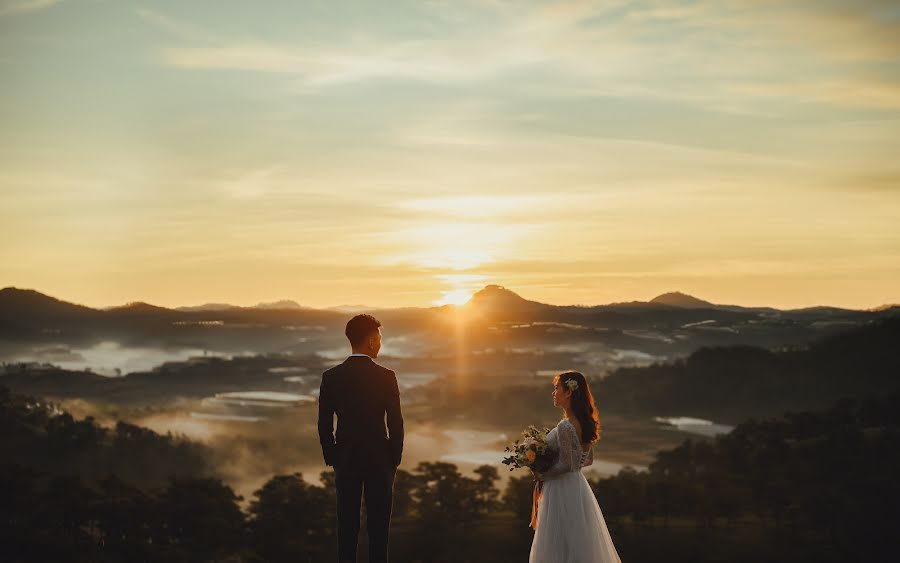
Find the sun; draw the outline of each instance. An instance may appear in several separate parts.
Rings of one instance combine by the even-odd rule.
[[[466,304],[472,297],[472,291],[464,289],[458,289],[456,290],[442,291],[443,297],[433,303],[438,306],[449,305],[453,305],[460,306]]]

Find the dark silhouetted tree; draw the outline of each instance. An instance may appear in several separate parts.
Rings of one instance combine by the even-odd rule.
[[[246,544],[246,530],[244,516],[238,505],[239,497],[235,495],[232,489],[217,479],[207,478],[191,478],[183,479],[172,477],[168,486],[159,497],[159,511],[164,527],[164,536],[159,539],[170,548],[164,556],[171,561],[214,561],[225,557],[241,549]]]

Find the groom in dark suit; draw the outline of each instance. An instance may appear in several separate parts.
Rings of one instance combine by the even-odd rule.
[[[401,460],[404,435],[397,380],[393,371],[374,362],[381,347],[381,323],[370,315],[357,315],[347,323],[345,333],[352,347],[352,353],[343,363],[323,372],[319,398],[318,430],[325,463],[335,468],[338,530],[338,554],[340,562],[356,562],[360,517],[361,497],[365,496],[369,545],[369,561],[373,563],[387,562],[389,525],[391,516],[393,484],[396,469]],[[336,413],[338,420],[336,435],[333,417]]]

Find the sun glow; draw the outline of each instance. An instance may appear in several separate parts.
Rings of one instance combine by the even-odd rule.
[[[442,298],[434,302],[434,304],[439,306],[448,305],[453,305],[460,306],[465,304],[472,298],[472,291],[464,289],[458,289],[456,290],[442,291]]]
[[[492,196],[478,195],[464,196],[438,197],[404,202],[400,207],[419,213],[434,213],[453,217],[469,219],[489,219],[496,220],[502,217],[536,208],[547,203],[547,198],[541,196],[505,195]]]
[[[408,247],[410,251],[396,257],[395,261],[411,263],[421,267],[447,269],[457,271],[466,270],[497,261],[499,257],[508,255],[513,247],[528,233],[529,226],[488,223],[451,222],[421,224],[405,229],[399,230],[393,235],[398,243]]]

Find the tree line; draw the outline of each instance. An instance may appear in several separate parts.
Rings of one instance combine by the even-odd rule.
[[[835,334],[801,347],[773,350],[744,345],[700,348],[687,357],[648,366],[620,368],[603,378],[587,375],[602,418],[605,412],[638,417],[690,415],[733,426],[753,417],[777,417],[788,411],[808,411],[825,409],[842,398],[876,396],[900,389],[900,354],[895,353],[900,337],[900,317],[894,315],[846,332]],[[493,387],[456,385],[453,380],[437,379],[422,391],[436,418],[451,418],[464,411],[471,421],[506,427],[524,427],[530,424],[544,425],[558,420],[558,411],[549,400],[548,385],[514,384]]]
[[[748,346],[704,347],[685,358],[644,367],[621,368],[595,384],[596,395],[607,405],[614,406],[617,412],[655,416],[676,416],[685,413],[734,425],[751,417],[774,417],[788,411],[817,410],[826,408],[841,398],[880,395],[900,388],[900,355],[895,353],[900,338],[900,315],[874,321],[858,328],[826,337],[801,347],[772,350]]]
[[[107,431],[88,418],[79,421],[0,387],[0,431],[4,437],[0,467],[0,540],[5,561],[244,562],[331,561],[335,551],[335,508],[333,472],[325,471],[312,483],[299,474],[274,475],[246,502],[202,464],[203,448],[179,438],[126,424]],[[843,400],[820,412],[790,412],[781,417],[746,421],[729,433],[711,440],[686,440],[676,448],[658,452],[647,473],[625,469],[614,476],[589,481],[624,561],[790,561],[887,560],[900,517],[900,392],[883,396]],[[526,561],[532,533],[528,527],[532,482],[529,475],[515,475],[500,491],[496,466],[481,466],[471,475],[463,475],[453,463],[424,462],[411,471],[399,470],[395,482],[391,553],[394,561]],[[137,462],[118,459],[135,455]]]

